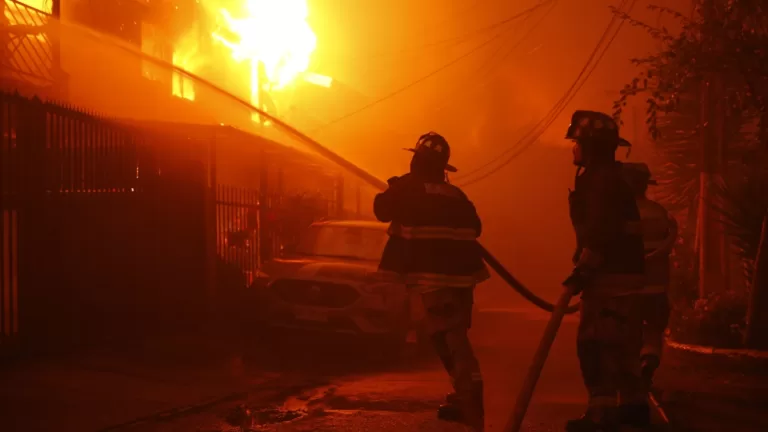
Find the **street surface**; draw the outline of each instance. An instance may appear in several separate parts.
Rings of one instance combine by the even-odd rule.
[[[212,343],[189,340],[139,345],[117,344],[115,348],[79,355],[6,368],[0,377],[0,431],[49,431],[212,432],[245,430],[282,431],[462,431],[466,428],[436,420],[435,410],[449,390],[448,380],[435,358],[411,345],[404,354],[387,353],[378,347],[341,338],[324,338],[293,333],[273,334],[269,337],[251,336],[247,342],[233,334],[219,333],[221,337]],[[669,383],[663,396],[670,401],[670,415],[676,423],[675,431],[768,431],[768,422],[758,408],[768,406],[768,387],[764,379],[757,388],[755,378],[736,371],[702,371],[671,356],[662,378]],[[539,312],[487,311],[477,314],[472,334],[486,381],[486,430],[500,431],[509,414],[548,316]],[[526,420],[524,431],[562,431],[565,420],[581,414],[585,399],[575,354],[575,317],[566,318],[542,376]]]
[[[254,392],[246,402],[234,403],[169,423],[136,426],[125,430],[138,432],[161,431],[224,431],[237,429],[227,424],[226,417],[237,411],[236,406],[243,403],[255,410],[253,429],[272,431],[465,431],[465,427],[436,420],[435,411],[450,390],[449,382],[438,361],[428,353],[417,354],[415,346],[401,356],[381,352],[376,347],[350,343],[342,339],[310,338],[284,333],[282,340],[270,340],[275,350],[272,355],[255,352],[244,357],[243,364],[261,371],[278,371],[294,382],[304,376],[308,385],[283,399],[266,400],[262,392]],[[547,318],[545,314],[479,313],[472,334],[486,381],[487,430],[500,430],[510,411]],[[526,425],[526,431],[560,431],[567,418],[580,415],[585,400],[574,355],[575,321],[569,317],[552,352],[552,361],[543,376]],[[292,411],[301,417],[284,421],[292,416]]]

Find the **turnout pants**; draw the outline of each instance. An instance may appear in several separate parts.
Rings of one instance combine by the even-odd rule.
[[[482,378],[479,365],[468,337],[468,331],[471,326],[474,287],[441,287],[437,288],[417,287],[411,287],[420,291],[425,313],[424,323],[433,345],[451,379],[456,396],[462,410],[467,411],[467,415],[475,417],[482,417]]]
[[[660,359],[662,351],[664,335],[669,321],[670,307],[668,298],[666,293],[661,293],[657,294],[648,294],[640,296],[643,310],[644,310],[643,345],[641,352],[641,356],[651,355]]]
[[[577,339],[577,350],[584,382],[589,394],[589,404],[588,415],[597,423],[612,422],[619,404],[626,405],[644,404],[646,400],[646,392],[640,376],[640,355],[643,344],[643,308],[636,294],[613,297],[581,298],[581,313]]]

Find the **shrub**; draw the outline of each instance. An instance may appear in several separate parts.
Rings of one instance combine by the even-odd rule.
[[[718,294],[712,294],[705,298],[690,302],[674,303],[669,330],[671,338],[677,342],[725,348],[737,348],[742,346],[747,306],[747,299],[743,291],[733,290]]]

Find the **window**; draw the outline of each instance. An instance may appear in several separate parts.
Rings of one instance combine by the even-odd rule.
[[[385,230],[362,227],[348,226],[312,226],[305,232],[296,248],[297,253],[303,255],[357,260],[378,261],[382,254],[388,238]]]

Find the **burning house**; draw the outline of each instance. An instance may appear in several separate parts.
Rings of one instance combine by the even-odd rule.
[[[141,51],[147,55],[167,61],[177,67],[215,83],[222,88],[270,114],[281,115],[291,103],[298,83],[308,83],[330,88],[331,78],[309,72],[311,56],[317,44],[316,36],[306,21],[309,12],[305,0],[273,1],[259,0],[189,0],[150,2],[142,23]],[[162,82],[178,98],[204,103],[193,79],[178,72],[163,73],[154,65],[144,62],[143,77]],[[268,122],[251,112],[252,120],[264,124]]]
[[[287,232],[316,218],[336,218],[360,211],[360,196],[334,165],[285,144],[285,137],[270,139],[280,132],[240,104],[165,65],[161,61],[185,69],[274,114],[290,104],[298,85],[328,86],[330,80],[307,72],[316,40],[305,20],[307,10],[303,1],[249,1],[62,0],[60,21],[51,17],[59,3],[40,2],[38,10],[16,0],[1,0],[4,37],[10,33],[25,44],[10,55],[3,53],[3,63],[16,67],[0,94],[0,204],[3,228],[0,262],[13,277],[0,284],[0,291],[12,299],[7,317],[22,324],[7,327],[8,340],[49,341],[84,336],[80,330],[64,335],[50,322],[69,322],[81,329],[132,332],[119,326],[149,314],[157,317],[154,326],[162,326],[169,309],[177,321],[183,307],[192,322],[223,296],[223,287],[247,284],[263,259],[277,252]],[[9,5],[39,18],[40,25],[20,24],[21,12],[8,13]],[[100,310],[122,310],[106,325]],[[39,53],[43,67],[36,73],[29,53]],[[28,43],[48,41],[49,49],[34,51]],[[61,296],[50,302],[47,287],[54,287]],[[22,82],[30,87],[29,93],[15,94]],[[38,302],[16,301],[24,296],[45,299]],[[287,29],[297,40],[283,40]],[[65,311],[86,311],[76,317]],[[132,275],[112,280],[110,275]],[[352,190],[353,200],[343,199]]]

